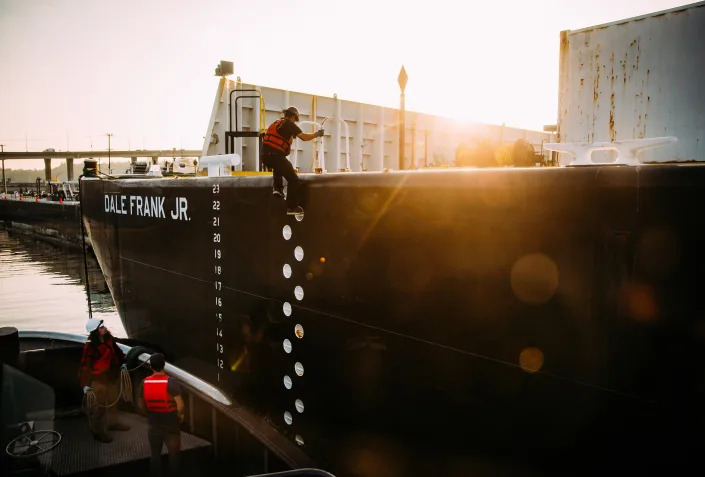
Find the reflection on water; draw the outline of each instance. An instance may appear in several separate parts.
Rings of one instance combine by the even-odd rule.
[[[46,330],[85,334],[85,322],[89,315],[85,289],[83,254],[78,251],[40,241],[32,237],[0,228],[0,326],[13,326],[19,329]],[[122,337],[126,335],[98,264],[90,251],[87,259],[93,317],[105,320],[106,326],[117,336]]]

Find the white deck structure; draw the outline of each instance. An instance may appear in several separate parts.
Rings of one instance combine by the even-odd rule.
[[[235,130],[236,114],[238,130],[251,131],[264,130],[272,122],[282,116],[281,111],[290,106],[296,106],[300,112],[300,126],[304,132],[311,132],[323,127],[326,132],[322,140],[307,142],[297,140],[288,159],[303,172],[313,172],[317,166],[331,172],[348,169],[352,171],[398,169],[399,110],[344,100],[337,97],[332,98],[242,83],[221,76],[204,142],[202,156],[225,154],[225,131]],[[512,145],[517,139],[524,139],[533,144],[536,152],[543,152],[542,143],[555,141],[555,134],[479,123],[465,124],[447,118],[406,111],[405,170],[435,165],[454,165],[456,147],[462,143],[472,146],[481,139],[489,140],[496,144]],[[257,170],[259,142],[256,137],[236,138],[233,152],[241,156],[243,170]],[[260,109],[260,99],[251,97],[260,93],[264,99],[264,107]],[[319,152],[320,146],[324,148],[324,159]]]

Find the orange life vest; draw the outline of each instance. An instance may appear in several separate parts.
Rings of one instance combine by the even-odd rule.
[[[263,144],[282,152],[285,156],[289,154],[291,145],[293,141],[293,136],[286,140],[278,131],[287,119],[283,118],[272,123],[268,128],[263,139]]]
[[[169,377],[165,375],[153,375],[146,378],[145,377],[143,391],[147,411],[161,413],[175,412],[177,409],[175,400],[168,392],[168,381]]]

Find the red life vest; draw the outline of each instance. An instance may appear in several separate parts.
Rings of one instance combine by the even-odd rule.
[[[286,156],[290,153],[290,148],[293,141],[293,137],[290,137],[287,141],[278,131],[287,119],[283,118],[272,123],[268,128],[263,139],[263,144],[267,145],[281,152]]]
[[[175,400],[168,392],[168,376],[164,375],[154,375],[147,377],[144,381],[143,392],[147,411],[151,412],[164,413],[175,412],[177,409]]]
[[[98,357],[93,361],[91,368],[91,375],[99,375],[109,372],[112,366],[118,367],[119,364],[114,365],[113,363],[116,359],[115,353],[112,340],[107,341],[99,344],[97,348],[98,354],[97,352]]]

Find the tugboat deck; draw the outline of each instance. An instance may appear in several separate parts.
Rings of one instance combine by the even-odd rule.
[[[42,468],[51,475],[67,476],[85,473],[105,475],[110,472],[122,472],[127,464],[140,462],[140,469],[147,469],[150,455],[150,450],[147,438],[147,420],[136,413],[120,412],[120,421],[132,427],[129,431],[110,433],[114,439],[112,443],[102,443],[94,439],[88,429],[86,417],[81,416],[58,418],[53,421],[34,421],[35,430],[53,430],[62,434],[61,442],[52,450],[38,456]],[[212,446],[210,442],[185,432],[181,432],[181,454],[198,449],[208,451]],[[161,454],[166,455],[166,448],[164,447]]]

